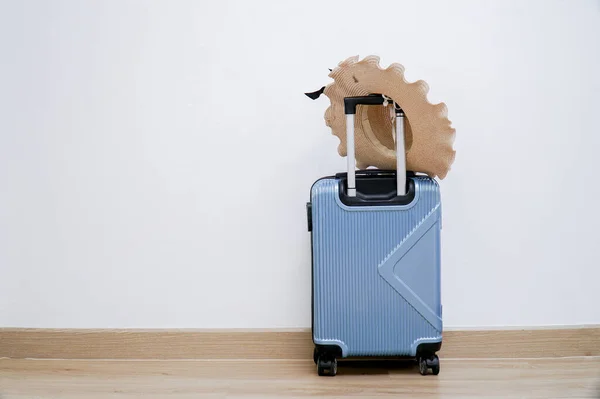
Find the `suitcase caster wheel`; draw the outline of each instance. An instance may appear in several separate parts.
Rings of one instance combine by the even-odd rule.
[[[419,357],[418,360],[419,367],[419,371],[421,375],[427,375],[429,367],[431,369],[433,375],[438,375],[440,371],[439,358],[437,355],[433,355],[429,357]]]
[[[418,361],[420,375],[426,375],[428,370],[427,364],[426,363],[426,359],[422,357],[420,357]]]
[[[331,358],[322,356],[318,358],[317,365],[318,376],[335,376],[337,373],[337,359],[334,357]]]

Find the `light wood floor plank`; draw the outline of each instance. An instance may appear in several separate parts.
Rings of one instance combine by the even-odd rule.
[[[317,377],[312,361],[287,360],[201,361],[124,361],[76,360],[40,360],[0,359],[0,395],[1,399],[24,398],[48,399],[55,398],[196,398],[304,398],[308,397],[345,398],[411,397],[420,398],[600,398],[600,358],[464,360],[448,360],[442,362],[442,370],[439,376],[420,376],[412,362],[383,363],[368,368],[364,362],[340,364],[338,377]]]

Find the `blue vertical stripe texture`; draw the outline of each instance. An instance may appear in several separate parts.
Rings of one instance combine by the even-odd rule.
[[[434,226],[437,230],[434,240],[427,240],[427,245],[419,245],[419,251],[431,251],[439,255],[439,233],[441,212],[439,186],[435,180],[421,176],[412,178],[415,183],[415,199],[407,206],[346,206],[339,199],[339,181],[335,178],[325,178],[315,182],[311,191],[312,212],[313,268],[313,338],[316,344],[331,344],[340,346],[344,356],[415,356],[418,343],[441,342],[441,325],[435,326],[426,319],[408,299],[383,278],[378,269],[430,217],[436,217]],[[411,276],[411,281],[432,286],[420,287],[414,292],[435,292],[434,298],[425,298],[441,319],[440,288],[440,256],[427,256],[433,260],[426,265],[422,276],[433,281],[421,281],[418,276]]]

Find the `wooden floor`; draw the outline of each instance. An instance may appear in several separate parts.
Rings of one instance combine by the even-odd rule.
[[[0,399],[23,398],[220,398],[305,398],[309,397],[348,398],[398,397],[427,398],[600,398],[600,356],[556,359],[533,359],[473,360],[441,359],[441,373],[437,376],[421,376],[412,363],[388,363],[366,367],[364,363],[340,363],[337,377],[317,377],[313,361],[295,360],[243,360],[193,361],[143,360],[137,361],[0,359]]]

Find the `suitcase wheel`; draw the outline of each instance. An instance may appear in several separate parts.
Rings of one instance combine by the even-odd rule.
[[[317,365],[318,376],[335,376],[337,373],[337,359],[334,357],[323,355],[318,358]]]
[[[427,357],[419,357],[418,359],[419,371],[421,375],[427,375],[429,369],[431,368],[433,375],[438,375],[440,371],[439,357],[435,354]]]

